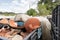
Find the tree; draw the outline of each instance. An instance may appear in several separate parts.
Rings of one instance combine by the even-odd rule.
[[[32,16],[36,16],[37,14],[37,12],[33,9],[29,9],[27,12],[28,15]]]
[[[38,10],[40,15],[46,15],[51,14],[52,10],[56,7],[56,5],[60,3],[60,2],[57,1],[53,2],[51,1],[53,0],[42,0],[38,2]]]

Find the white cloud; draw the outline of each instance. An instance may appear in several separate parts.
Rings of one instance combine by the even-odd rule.
[[[37,2],[39,1],[35,0],[14,0],[10,3],[2,3],[0,6],[0,11],[5,11],[18,13],[25,13],[29,8],[29,4],[31,9],[32,8],[36,9],[37,5]]]

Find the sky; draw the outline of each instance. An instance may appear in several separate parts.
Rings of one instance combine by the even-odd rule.
[[[37,9],[37,6],[38,0],[0,0],[0,11],[5,12],[11,12],[20,13],[24,13],[31,8],[36,9]]]

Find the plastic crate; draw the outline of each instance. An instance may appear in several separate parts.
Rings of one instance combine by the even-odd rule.
[[[53,33],[52,37],[53,35],[53,40],[60,40],[60,5],[58,5],[52,12],[52,35]]]

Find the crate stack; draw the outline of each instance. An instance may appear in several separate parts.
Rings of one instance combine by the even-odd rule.
[[[53,35],[51,36],[53,36],[53,40],[60,40],[60,5],[58,5],[52,12],[52,31]]]

